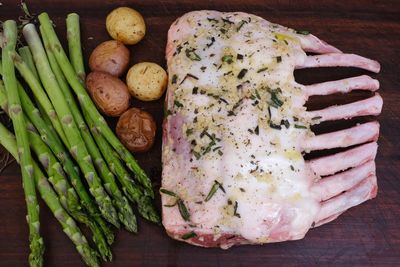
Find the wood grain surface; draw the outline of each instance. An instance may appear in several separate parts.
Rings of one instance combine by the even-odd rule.
[[[223,11],[244,11],[259,15],[270,21],[301,30],[306,29],[344,51],[356,53],[379,61],[382,65],[382,72],[374,76],[381,82],[380,92],[384,100],[383,112],[378,118],[381,124],[381,132],[377,162],[379,190],[377,198],[352,209],[330,224],[311,230],[303,240],[258,246],[248,246],[236,247],[229,250],[199,248],[172,240],[164,233],[164,228],[139,220],[140,231],[136,236],[120,230],[113,248],[115,260],[103,266],[300,266],[396,266],[400,266],[400,94],[400,1],[297,1],[283,0],[277,1],[255,0],[206,1],[174,0],[101,1],[89,0],[33,0],[28,2],[30,9],[36,14],[47,10],[56,25],[56,30],[65,44],[65,18],[68,13],[76,12],[81,16],[84,53],[86,59],[96,45],[109,38],[105,29],[105,16],[115,7],[124,5],[133,7],[144,15],[147,26],[147,34],[144,40],[137,45],[130,47],[132,53],[131,62],[152,61],[165,66],[164,51],[169,25],[178,17],[191,10],[212,9]],[[18,166],[12,164],[0,176],[0,266],[26,266],[28,253],[27,228],[25,221],[25,205]],[[41,227],[46,245],[45,266],[83,266],[82,262],[77,252],[45,205],[41,202]],[[157,190],[161,180],[161,138],[162,100],[148,103],[133,100],[131,105],[143,108],[156,117],[158,127],[156,144],[150,152],[136,157],[151,177]],[[295,71],[297,81],[306,84],[354,76],[367,72],[350,68],[326,68],[320,69]],[[348,95],[312,98],[308,104],[309,109],[365,98],[370,94],[363,92],[355,92]],[[0,20],[17,19],[21,13],[17,0],[0,0]],[[344,122],[326,123],[316,128],[316,132],[324,132],[372,119],[370,117]],[[160,206],[158,197],[156,205]]]

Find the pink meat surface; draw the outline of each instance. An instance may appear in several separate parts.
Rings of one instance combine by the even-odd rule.
[[[382,107],[382,100],[378,93],[368,99],[341,106],[334,106],[321,110],[307,112],[304,105],[310,95],[324,95],[355,90],[377,91],[380,83],[366,75],[307,86],[296,83],[292,72],[297,68],[323,67],[330,66],[357,67],[376,72],[380,69],[379,63],[356,55],[347,54],[309,34],[299,33],[293,30],[267,21],[257,16],[240,12],[224,13],[213,11],[194,11],[186,14],[175,21],[169,31],[166,52],[169,77],[169,83],[165,105],[167,114],[164,123],[162,160],[163,166],[161,195],[163,207],[163,224],[170,237],[200,246],[225,248],[240,244],[257,244],[302,239],[310,228],[324,224],[336,218],[346,210],[376,196],[377,189],[374,160],[377,148],[376,141],[379,134],[379,124],[375,122],[367,123],[343,130],[316,136],[310,129],[310,125],[329,120],[347,119],[357,116],[378,115]],[[308,161],[303,158],[305,151],[358,146],[341,153]],[[306,51],[320,54],[315,56],[307,56]]]

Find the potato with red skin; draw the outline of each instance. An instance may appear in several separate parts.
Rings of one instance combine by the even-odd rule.
[[[152,116],[148,112],[141,110],[137,108],[131,108],[124,113],[119,119],[116,128],[116,132],[119,138],[124,145],[132,152],[146,152],[153,146],[155,138],[156,128],[156,124]]]
[[[97,46],[93,51],[90,56],[89,61],[89,66],[92,71],[99,71],[108,73],[114,76],[119,77],[127,70],[130,56],[130,52],[128,48],[124,46],[122,42],[114,40],[110,40],[102,43]]]
[[[91,72],[86,79],[86,83],[87,89],[92,99],[101,112],[106,115],[114,117],[119,116],[125,111],[129,108],[130,100],[130,95],[127,86],[119,79],[107,73],[101,72]]]

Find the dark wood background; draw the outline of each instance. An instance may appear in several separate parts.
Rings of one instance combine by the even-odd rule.
[[[143,14],[147,25],[147,34],[144,40],[131,48],[133,64],[140,61],[153,61],[165,66],[164,51],[169,25],[178,17],[186,12],[197,9],[214,9],[224,11],[243,11],[257,14],[268,20],[297,29],[306,29],[346,52],[352,52],[378,60],[382,65],[381,73],[373,76],[381,82],[380,92],[384,99],[383,114],[378,118],[381,123],[377,168],[379,191],[377,198],[362,205],[352,209],[330,224],[311,230],[303,240],[258,246],[246,246],[233,248],[229,250],[197,248],[168,238],[163,228],[140,220],[140,234],[134,235],[121,230],[113,247],[114,261],[103,266],[276,266],[280,265],[303,266],[347,265],[370,266],[391,266],[400,265],[400,115],[400,36],[400,1],[297,1],[283,0],[279,1],[251,0],[191,1],[187,0],[105,1],[85,0],[39,1],[27,1],[30,8],[35,14],[47,10],[56,25],[60,37],[65,41],[65,16],[72,11],[80,14],[82,23],[82,40],[86,59],[96,45],[109,38],[105,29],[105,17],[113,8],[124,5],[131,6]],[[13,164],[0,175],[0,266],[26,266],[28,253],[27,230],[25,219],[25,207],[18,166]],[[83,266],[78,254],[46,207],[41,203],[41,223],[46,245],[45,261],[47,266]],[[348,77],[367,72],[354,69],[325,69],[296,71],[296,80],[306,84]],[[161,131],[159,127],[155,146],[150,152],[137,157],[158,188],[161,174],[160,152],[161,148]],[[311,99],[308,105],[310,110],[336,103],[343,103],[367,97],[368,93],[355,92],[348,95]],[[1,0],[0,20],[15,19],[21,14],[17,0]],[[142,107],[154,115],[160,128],[162,117],[162,100],[150,103],[133,101],[131,105]],[[346,122],[326,123],[314,129],[319,132],[342,128],[372,118],[364,118]],[[307,156],[312,157],[326,152]]]

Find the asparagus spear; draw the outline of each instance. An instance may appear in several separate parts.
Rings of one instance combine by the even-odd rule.
[[[99,132],[96,127],[93,121],[84,109],[85,117],[89,124],[90,129],[108,165],[113,173],[115,174],[119,181],[125,194],[130,200],[138,205],[138,210],[142,217],[152,222],[159,224],[160,222],[160,218],[158,214],[153,205],[150,197],[143,194],[139,187],[132,179],[128,171],[124,167],[117,155],[115,155],[115,152],[109,144]]]
[[[51,102],[46,94],[43,90],[39,80],[35,78],[35,76],[28,65],[22,59],[18,54],[14,53],[13,55],[13,59],[15,66],[23,77],[31,89],[39,105],[45,110],[47,115],[50,119],[54,128],[64,143],[68,142],[58,116]]]
[[[34,63],[32,54],[28,46],[24,46],[20,48],[19,47],[18,52],[19,54],[23,60],[28,66],[34,75],[37,80],[39,80],[39,77],[35,66]]]
[[[99,265],[96,252],[89,245],[85,237],[77,226],[75,222],[63,208],[56,194],[41,171],[37,163],[33,161],[33,165],[32,165],[34,181],[42,198],[60,223],[64,231],[74,244],[77,250],[81,255],[85,263],[89,266],[95,267]],[[18,159],[17,144],[14,135],[9,132],[4,125],[0,123],[0,142],[13,156],[17,161]]]
[[[33,124],[39,131],[42,139],[49,147],[57,157],[62,164],[71,181],[72,184],[78,194],[83,207],[88,211],[90,216],[95,219],[94,221],[88,220],[88,225],[92,230],[94,234],[93,239],[97,246],[104,260],[111,260],[112,256],[111,251],[104,241],[103,234],[110,246],[114,241],[114,235],[99,213],[98,209],[86,189],[73,163],[73,162],[58,136],[51,130],[51,126],[45,123],[40,114],[20,84],[18,84],[18,89],[21,99],[21,103],[24,110]],[[0,94],[0,99],[7,101],[5,94]],[[0,75],[2,75],[1,60],[0,62]],[[4,104],[0,104],[1,107],[4,107]],[[97,228],[100,226],[101,230]]]
[[[10,54],[15,51],[17,35],[17,26],[15,21],[11,20],[8,20],[3,23],[3,27],[5,42],[2,49],[3,67],[3,74],[4,84],[7,92],[9,103],[9,113],[13,122],[18,148],[18,152],[21,164],[22,181],[24,190],[27,207],[27,220],[29,228],[29,236],[31,252],[29,256],[29,262],[31,266],[43,266],[43,260],[44,246],[42,237],[40,236],[39,207],[37,201],[33,173],[32,160],[30,152],[29,141],[25,131],[26,127],[26,123],[21,112],[22,110],[17,89],[17,82],[13,62]]]
[[[70,13],[72,14],[68,14],[66,21],[67,31],[67,36],[69,51],[69,55],[71,62],[74,67],[77,74],[81,82],[84,83],[86,76],[85,71],[82,54],[81,45],[80,27],[79,20],[79,15],[75,13]]]
[[[47,126],[40,119],[38,115],[38,110],[33,105],[19,83],[19,92],[22,96],[21,99],[23,110],[31,114],[36,121],[40,122],[36,125],[42,125],[41,131],[46,133],[41,136],[35,133],[36,129],[26,117],[28,133],[34,151],[49,175],[49,179],[59,196],[62,204],[75,220],[88,226],[93,234],[93,240],[97,247],[101,255],[104,260],[112,260],[112,254],[107,242],[104,237],[101,229],[95,221],[84,213],[79,203],[79,199],[75,191],[71,186],[57,160],[54,156],[51,150],[47,147],[42,139],[49,141],[46,134]],[[3,110],[7,111],[8,104],[5,89],[0,86],[0,106]],[[108,226],[105,230],[109,233]],[[65,155],[61,157],[65,159]],[[2,73],[0,67],[0,74]]]
[[[139,212],[145,219],[156,223],[160,223],[160,219],[149,197],[147,196],[143,196],[142,191],[134,182],[129,174],[122,165],[118,156],[114,155],[115,151],[96,128],[92,120],[85,110],[83,110],[83,114],[90,127],[91,132],[105,159],[109,167],[113,169],[112,171],[116,176],[122,185],[123,190],[126,196],[133,202],[137,203]],[[67,24],[69,48],[69,54],[71,59],[71,63],[78,77],[80,73],[84,73],[84,69],[83,60],[72,60],[72,58],[82,58],[80,43],[76,44],[70,44],[70,42],[77,42],[69,38],[71,36],[80,36],[80,33],[74,33],[74,31],[79,31],[79,26],[68,29],[68,25]],[[49,46],[47,38],[43,31],[43,27],[40,27],[41,33],[47,48]],[[58,69],[57,71],[62,77],[62,83],[68,85],[57,63],[55,63]],[[55,60],[53,52],[49,49],[48,51],[48,55],[50,63]],[[69,98],[73,100],[72,94],[68,91]]]
[[[87,146],[89,152],[92,157],[101,177],[105,183],[104,185],[106,190],[113,199],[114,204],[118,209],[118,215],[120,220],[128,231],[137,232],[136,218],[130,206],[128,201],[119,189],[114,176],[105,163],[101,154],[97,147],[97,146],[93,139],[71,92],[68,84],[53,54],[52,50],[48,49],[47,37],[42,33],[42,37],[46,50],[50,65],[54,73],[60,87],[68,104],[71,109],[71,112],[81,132],[81,134]]]
[[[32,54],[28,46],[24,46],[18,49],[19,54],[24,62],[25,62],[37,80],[40,80],[35,66],[34,63]],[[44,108],[39,104],[38,107],[40,114],[45,121],[48,125],[52,125],[51,119],[48,117],[46,113]],[[55,133],[55,129],[51,126],[51,130]],[[35,102],[39,103],[39,100]]]
[[[50,47],[53,51],[59,66],[60,66],[67,80],[77,96],[82,108],[86,110],[95,123],[96,126],[105,138],[118,153],[120,157],[124,160],[128,168],[134,172],[135,178],[144,186],[146,194],[154,198],[154,194],[150,180],[129,151],[124,147],[109,127],[91,100],[82,84],[81,83],[66,55],[57,37],[48,15],[47,13],[41,13],[38,17],[44,32],[48,38]]]
[[[101,230],[95,222],[82,211],[79,205],[79,200],[75,192],[69,183],[61,166],[51,151],[43,142],[35,132],[36,128],[31,128],[28,132],[31,141],[32,147],[43,166],[46,170],[49,177],[49,180],[60,198],[61,203],[74,219],[88,226],[92,232],[93,236],[93,240],[97,247],[103,259],[107,260],[112,258],[112,253],[105,239],[104,238]]]
[[[24,36],[33,54],[35,64],[44,87],[49,97],[54,104],[56,112],[60,119],[63,129],[66,134],[68,144],[67,145],[71,154],[76,160],[82,171],[89,185],[91,194],[93,195],[97,203],[104,218],[118,228],[119,226],[118,216],[110,198],[104,189],[100,180],[92,163],[92,160],[89,154],[83,139],[71,113],[70,108],[65,100],[61,90],[49,64],[47,57],[38,34],[33,24],[28,24],[24,26],[23,31]],[[20,74],[25,78],[24,73]],[[14,61],[18,64],[17,60]]]

